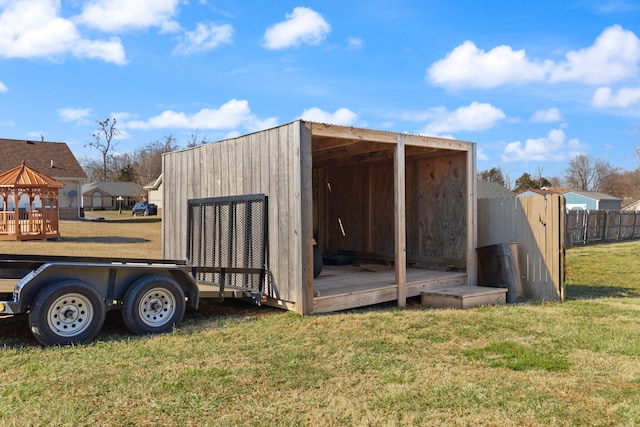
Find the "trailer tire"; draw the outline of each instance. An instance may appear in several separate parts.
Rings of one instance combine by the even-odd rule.
[[[186,306],[184,292],[178,283],[171,278],[160,275],[147,275],[135,281],[125,294],[122,310],[123,319],[129,330],[138,335],[161,333],[169,331],[183,319]]]
[[[68,280],[54,283],[46,287],[37,295],[29,313],[29,321],[31,332],[40,343],[46,346],[76,344],[92,341],[102,328],[106,312],[102,297],[95,289],[85,282],[74,280]]]

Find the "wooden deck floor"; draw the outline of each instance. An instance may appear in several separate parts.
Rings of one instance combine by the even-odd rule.
[[[362,264],[360,265],[336,266],[324,266],[320,276],[314,280],[314,312],[331,312],[397,300],[397,287],[395,283],[395,272],[393,267],[375,264]],[[421,292],[438,289],[454,285],[467,285],[467,274],[463,272],[452,272],[412,268],[407,268],[407,297],[421,296]]]

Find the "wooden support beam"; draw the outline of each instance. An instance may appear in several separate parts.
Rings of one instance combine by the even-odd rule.
[[[467,152],[467,222],[466,226],[467,232],[467,251],[466,249],[468,285],[477,285],[477,256],[476,252],[477,242],[477,226],[476,222],[477,218],[476,168],[476,145],[472,143],[470,148]]]
[[[301,314],[307,314],[313,312],[313,272],[314,268],[313,261],[313,199],[311,137],[311,133],[306,126],[299,125],[300,157],[300,172],[301,192],[300,196],[301,210],[301,214],[302,262],[302,287],[297,298],[296,311]]]
[[[406,195],[406,166],[404,136],[399,133],[395,152],[394,173],[395,176],[394,181],[395,186],[394,191],[394,198],[395,258],[395,279],[397,287],[397,301],[398,307],[405,307],[407,295],[406,284]]]

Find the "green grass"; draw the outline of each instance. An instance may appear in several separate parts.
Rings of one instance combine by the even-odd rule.
[[[16,253],[38,255],[57,255],[144,258],[161,258],[161,218],[156,216],[144,217],[132,217],[129,211],[120,213],[113,211],[90,211],[85,214],[86,221],[60,221],[60,239],[53,241],[32,240],[28,241],[0,241],[0,253],[12,254]],[[101,217],[101,221],[94,220]]]
[[[533,303],[465,310],[428,310],[411,301],[406,309],[382,306],[348,312],[300,317],[294,314],[264,307],[255,310],[245,304],[203,304],[201,310],[188,313],[182,326],[167,335],[136,337],[128,334],[116,313],[111,313],[99,339],[90,345],[60,348],[41,348],[30,338],[26,318],[0,319],[0,331],[16,331],[8,338],[2,334],[0,356],[0,425],[132,425],[232,426],[239,425],[408,425],[594,425],[607,426],[640,425],[640,241],[572,249],[568,251],[567,301],[563,303]],[[157,223],[135,223],[147,244],[160,237]],[[109,229],[119,225],[115,219],[104,223],[79,223],[104,228],[86,231],[89,236],[117,234]],[[123,251],[133,243],[111,244],[112,250]]]

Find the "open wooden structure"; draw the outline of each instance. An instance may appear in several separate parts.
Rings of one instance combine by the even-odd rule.
[[[0,210],[0,240],[19,240],[50,239],[59,237],[58,189],[65,187],[62,183],[46,175],[29,168],[23,163],[19,166],[0,174],[0,196],[2,203],[2,210]]]
[[[476,284],[475,177],[475,145],[469,142],[308,122],[300,120],[279,127],[231,139],[166,154],[163,161],[164,204],[175,208],[165,210],[163,221],[163,257],[168,258],[184,258],[187,253],[188,200],[264,193],[268,199],[268,263],[271,293],[267,303],[301,313],[327,312],[392,301],[404,307],[407,298],[438,287]],[[354,251],[357,258],[356,266],[327,268],[315,281],[313,275],[313,238],[324,255],[340,251]]]

